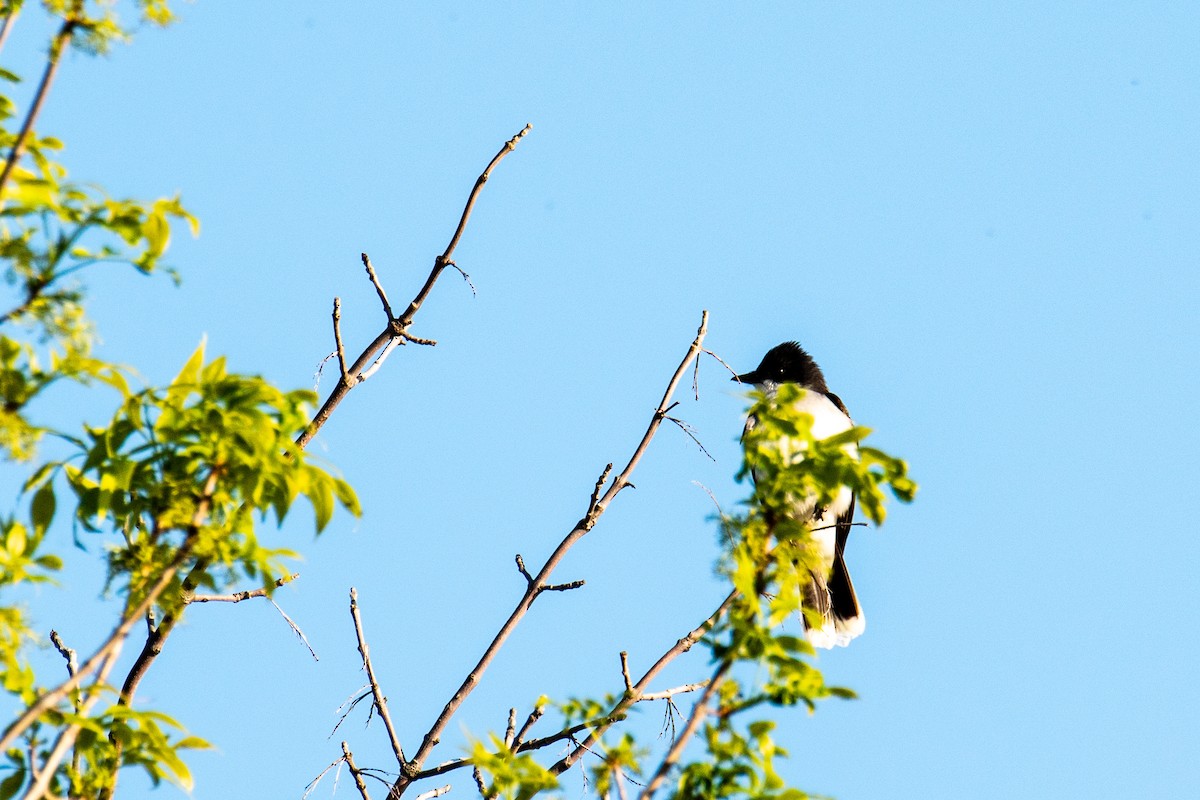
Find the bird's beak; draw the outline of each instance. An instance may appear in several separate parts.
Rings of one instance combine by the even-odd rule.
[[[758,376],[755,371],[741,375],[737,375],[731,378],[731,381],[735,381],[744,384],[754,384],[758,383]]]

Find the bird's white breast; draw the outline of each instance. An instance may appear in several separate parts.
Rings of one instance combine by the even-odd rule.
[[[793,510],[796,519],[811,521],[812,535],[821,550],[822,556],[830,566],[833,562],[836,538],[836,519],[848,510],[852,501],[852,492],[843,486],[832,503],[824,509],[822,518],[818,520],[812,518],[817,506],[815,497],[797,498]],[[853,427],[854,422],[822,392],[807,389],[793,407],[812,418],[812,434],[814,439],[823,439],[843,432]],[[786,437],[777,443],[782,454],[795,462],[800,462],[808,445],[808,441]],[[757,386],[760,390],[773,395],[777,387],[772,382]],[[847,452],[857,456],[857,448],[852,444],[844,446]],[[753,427],[756,421],[751,416],[746,423],[747,430]]]

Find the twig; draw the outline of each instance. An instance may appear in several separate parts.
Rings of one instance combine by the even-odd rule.
[[[363,800],[370,800],[370,798],[365,782],[362,778],[362,774],[355,763],[351,752],[346,741],[341,742],[343,757],[355,782],[355,784]]]
[[[472,775],[480,795],[483,798],[488,798],[488,794],[484,783],[482,774],[479,768],[477,766],[472,769]]]
[[[703,352],[718,361],[732,376],[736,377],[738,373],[727,363],[713,352],[704,348]]]
[[[383,694],[375,675],[369,656],[369,649],[366,642],[359,613],[356,589],[352,588],[350,592],[350,608],[358,642],[358,647],[371,688],[375,705],[386,728],[393,752],[403,775],[408,766],[407,762],[389,713],[386,698]]]
[[[374,287],[381,302],[389,324],[393,321],[394,317],[392,310],[385,291],[382,286],[374,270],[368,254],[362,253],[361,258],[368,276],[371,282]]]
[[[265,587],[252,590],[247,590],[231,594],[219,595],[193,595],[188,599],[188,603],[201,603],[216,602],[239,603],[251,598],[268,597],[268,591]],[[273,583],[276,588],[280,587],[295,580],[299,577],[299,573],[295,573],[279,578]]]
[[[674,741],[672,746],[660,764],[654,776],[639,795],[639,800],[649,800],[662,784],[671,768],[677,763],[689,741],[695,733],[708,710],[708,704],[714,692],[720,685],[733,663],[732,659],[725,659],[718,667],[705,690],[694,706],[683,731]]]
[[[504,739],[505,746],[511,749],[513,745],[515,737],[516,711],[516,707],[510,708]]]
[[[716,463],[716,460],[703,445],[695,434],[693,426],[686,422],[673,416],[669,416],[665,418],[677,425],[699,448],[710,460]]]
[[[613,468],[613,463],[609,462],[606,466],[597,480],[593,491],[590,497],[587,510],[587,516],[592,515],[598,504],[602,489],[608,478]]]
[[[477,291],[468,274],[452,260],[448,260],[445,262],[446,266],[453,267],[461,276],[471,289],[473,296],[477,296]]]
[[[614,720],[623,718],[627,711],[636,703],[650,683],[667,665],[682,653],[686,652],[710,630],[733,603],[739,593],[736,589],[729,594],[712,614],[689,633],[680,639],[658,659],[637,682],[630,693],[626,693],[614,706],[606,718]],[[607,729],[610,725],[597,725],[584,741],[565,757],[550,767],[552,773],[558,775],[568,770]]]
[[[419,337],[403,332],[398,335],[402,340],[416,344],[426,346],[437,346],[437,341],[436,340]]]
[[[629,670],[628,659],[628,655],[627,651],[621,651],[619,655],[621,664],[621,671],[624,683],[626,693],[633,691],[633,686]]]
[[[338,767],[346,760],[344,755],[338,758],[326,767],[322,772],[306,785],[305,790],[302,796],[301,800],[305,800],[329,771]]]
[[[77,654],[75,650],[66,646],[63,642],[57,630],[51,630],[50,635],[50,640],[56,649],[65,658],[68,676],[73,677],[77,670]]]
[[[608,506],[629,482],[629,476],[640,461],[665,417],[673,394],[680,380],[700,350],[707,331],[708,312],[704,310],[696,336],[674,372],[645,432],[626,466],[617,476],[602,497],[589,504],[588,512],[563,539],[547,560],[478,661],[446,704],[424,737],[420,746],[410,762],[411,774],[404,770],[391,791],[398,798],[412,782],[411,773],[417,772],[438,742],[441,734],[450,720],[475,688],[500,649],[530,608],[550,576],[574,544],[591,530]]]
[[[350,700],[343,703],[336,711],[345,710],[327,738],[331,738],[345,721],[360,701],[372,696],[369,684],[364,684],[359,693]],[[370,715],[368,715],[368,720],[370,719]]]
[[[527,124],[520,132],[505,143],[489,163],[472,188],[457,226],[446,250],[435,258],[434,265],[425,281],[405,311],[398,318],[391,318],[390,305],[384,305],[389,317],[388,324],[362,352],[349,368],[350,374],[359,376],[358,383],[370,377],[380,366],[397,341],[406,334],[416,314],[429,295],[441,274],[446,268],[452,266],[465,276],[451,258],[463,234],[481,190],[495,168],[515,147],[518,141],[528,133],[532,126]],[[339,381],[306,429],[297,439],[297,444],[303,449],[325,424],[334,410],[354,386]],[[374,281],[384,303],[386,299],[378,282]],[[433,340],[416,341],[416,337],[410,337],[416,344]]]
[[[532,586],[534,582],[533,576],[528,571],[522,557],[518,552],[515,557],[516,565],[519,571],[526,580],[527,581],[527,585]]]
[[[319,658],[310,643],[301,629],[279,605],[273,599],[269,598],[267,599],[273,606],[308,650],[315,661],[319,661]]]
[[[532,727],[541,717],[544,713],[545,709],[545,703],[536,705],[518,732],[513,743],[514,747],[518,746],[523,742],[526,735]]]
[[[335,297],[333,303],[333,310],[332,314],[333,328],[335,339],[336,352],[339,364],[340,375],[343,382],[349,383],[350,378],[346,365],[344,347],[340,331],[340,297]]]
[[[697,683],[687,684],[654,693],[641,694],[638,698],[638,702],[643,702],[670,699],[678,694],[689,693],[705,687],[709,685],[709,680],[705,680]]]
[[[581,579],[560,584],[553,584],[543,585],[539,587],[539,591],[557,591],[559,592],[572,590],[580,588],[586,584],[586,580]]]
[[[429,791],[417,796],[414,800],[431,800],[431,799],[445,794],[449,792],[451,788],[451,784],[447,784],[436,789]]]

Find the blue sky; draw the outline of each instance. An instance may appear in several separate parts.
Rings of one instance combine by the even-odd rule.
[[[1193,522],[1200,240],[1200,76],[1195,59],[1200,9],[1189,3],[699,3],[318,3],[185,4],[177,27],[147,31],[106,59],[67,58],[39,128],[65,139],[71,175],[132,197],[181,193],[204,227],[200,239],[175,238],[170,255],[185,284],[117,272],[94,275],[94,308],[108,356],[167,381],[203,336],[238,369],[302,388],[330,348],[329,303],[341,295],[347,348],[358,349],[380,330],[382,315],[357,258],[369,252],[396,306],[409,300],[448,239],[471,183],[502,142],[530,121],[535,129],[493,175],[456,256],[479,292],[447,275],[413,329],[441,344],[402,350],[344,403],[311,450],[343,471],[365,501],[362,521],[341,518],[318,540],[296,520],[271,540],[306,552],[300,579],[277,596],[322,657],[315,664],[268,605],[194,608],[140,692],[219,747],[193,757],[198,797],[297,796],[349,738],[360,765],[389,766],[384,733],[357,717],[328,740],[338,705],[362,684],[345,595],[356,585],[377,666],[410,751],[522,591],[512,554],[538,564],[581,514],[602,465],[627,458],[706,308],[711,349],[743,371],[780,340],[801,340],[877,444],[908,459],[923,488],[917,503],[851,540],[849,562],[870,622],[861,640],[819,659],[829,681],[855,688],[862,698],[780,718],[793,784],[840,798],[1156,797],[1196,786],[1197,541]],[[734,483],[743,401],[713,360],[701,369],[700,400],[680,399],[714,463],[677,430],[663,429],[627,491],[560,569],[561,580],[587,578],[586,589],[541,599],[434,757],[458,757],[462,733],[501,729],[509,706],[619,690],[618,651],[639,670],[710,612],[724,592],[711,569],[719,550],[705,486],[730,507],[747,491]],[[106,610],[94,560],[74,551],[66,589],[44,593],[40,621],[83,647]],[[32,81],[47,29],[32,11],[20,20],[2,62]],[[696,680],[708,672],[698,651],[663,682]],[[462,773],[451,797],[474,792]]]

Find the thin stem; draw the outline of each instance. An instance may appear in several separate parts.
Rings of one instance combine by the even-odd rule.
[[[361,772],[355,763],[347,742],[343,741],[341,745],[344,759],[354,780],[362,800],[371,800]]]
[[[369,649],[366,642],[358,606],[356,589],[352,588],[350,592],[350,609],[355,628],[358,644],[358,648],[367,674],[375,705],[385,726],[394,755],[402,772],[406,766],[406,759],[388,709],[387,700],[381,689],[369,657]]]
[[[498,164],[514,149],[517,142],[529,132],[532,126],[527,124],[521,131],[504,144],[475,182],[450,242],[445,251],[436,258],[434,265],[422,286],[403,314],[394,320],[390,318],[392,312],[377,278],[372,280],[389,317],[388,325],[362,352],[348,370],[351,375],[365,378],[374,373],[363,374],[384,346],[398,338],[405,338],[414,317],[432,290],[443,270],[448,266],[454,266],[451,257],[462,236],[482,187]],[[301,449],[309,443],[326,423],[334,410],[357,383],[341,380],[333,389],[307,428],[296,440]],[[409,336],[411,341],[430,342]],[[364,267],[370,262],[364,255]],[[373,277],[373,268],[368,274]]]
[[[694,736],[701,722],[708,712],[708,703],[732,666],[733,660],[726,658],[719,666],[710,680],[704,692],[694,705],[684,730],[676,739],[651,780],[639,795],[639,800],[649,800],[662,784],[670,770],[679,760],[690,739]]]

